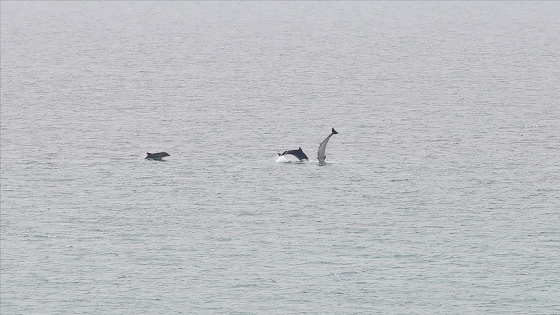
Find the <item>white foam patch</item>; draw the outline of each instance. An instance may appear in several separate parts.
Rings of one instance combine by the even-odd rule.
[[[294,161],[290,159],[285,156],[278,156],[276,160],[277,163],[290,163]]]
[[[304,162],[290,155],[285,155],[283,156],[278,156],[276,160],[277,163],[304,163]]]

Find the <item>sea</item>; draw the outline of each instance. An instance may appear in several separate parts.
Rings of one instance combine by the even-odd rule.
[[[331,1],[28,1],[1,1],[1,259],[0,314],[560,314],[560,1],[439,2]],[[317,163],[317,149],[333,128],[338,132],[328,141],[326,163]],[[278,153],[301,147],[310,159],[304,162]],[[145,160],[146,152],[168,152],[162,161]]]

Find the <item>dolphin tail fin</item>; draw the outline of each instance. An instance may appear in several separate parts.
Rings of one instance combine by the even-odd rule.
[[[332,134],[338,134],[338,133],[333,127],[332,130]]]

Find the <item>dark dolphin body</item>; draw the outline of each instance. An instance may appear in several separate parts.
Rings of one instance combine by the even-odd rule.
[[[300,160],[300,161],[304,160],[308,160],[308,157],[302,150],[300,146],[297,150],[291,150],[285,151],[282,153],[278,153],[279,156],[283,156],[289,154],[294,156]]]
[[[156,153],[147,153],[147,157],[144,159],[157,160],[162,160],[163,157],[170,156],[168,153],[164,152],[160,152]]]

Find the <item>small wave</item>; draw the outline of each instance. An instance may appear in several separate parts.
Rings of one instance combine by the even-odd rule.
[[[285,163],[304,164],[309,163],[321,166],[324,166],[330,164],[338,164],[338,162],[337,161],[329,160],[331,161],[320,162],[316,159],[306,160],[300,160],[294,157],[288,156],[278,156],[276,160],[276,163]]]

